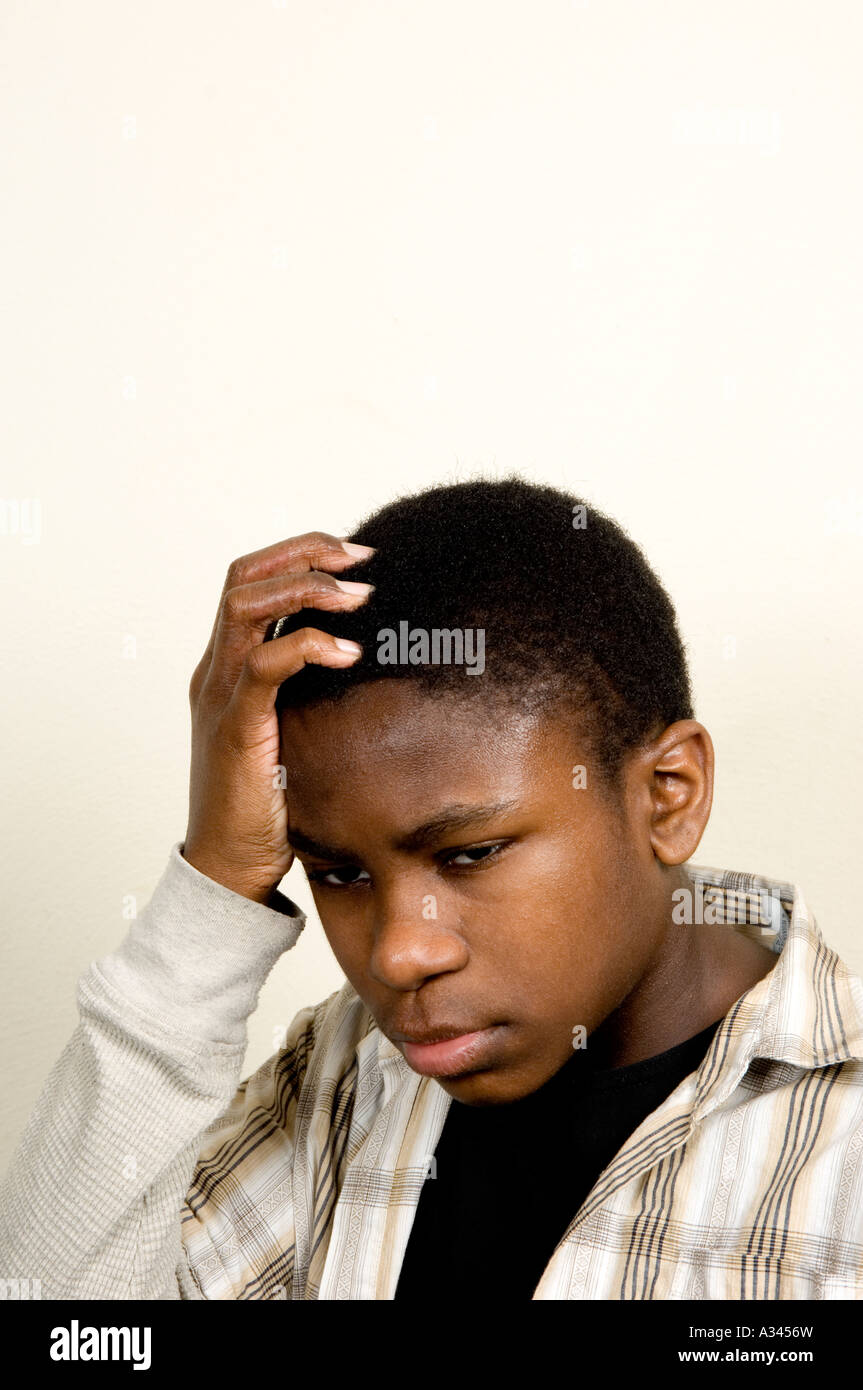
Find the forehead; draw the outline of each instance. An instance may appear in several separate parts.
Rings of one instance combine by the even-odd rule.
[[[564,720],[537,713],[526,713],[497,700],[487,703],[477,694],[461,700],[457,695],[428,696],[411,681],[384,680],[357,687],[340,700],[281,712],[280,725],[288,794],[311,807],[324,807],[349,797],[361,802],[454,800],[494,791],[503,796],[524,796],[550,781],[568,786],[579,740]]]

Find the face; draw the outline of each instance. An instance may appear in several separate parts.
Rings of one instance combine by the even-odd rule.
[[[416,1071],[433,1076],[453,1098],[472,1105],[507,1103],[538,1089],[571,1057],[580,1025],[589,1034],[622,1003],[645,971],[653,948],[650,854],[624,796],[613,801],[603,794],[573,727],[560,718],[489,711],[471,701],[423,696],[409,681],[380,681],[359,687],[337,703],[282,713],[281,724],[291,842],[308,875],[324,930],[342,970],[381,1028]],[[575,764],[586,764],[588,786],[573,786]]]

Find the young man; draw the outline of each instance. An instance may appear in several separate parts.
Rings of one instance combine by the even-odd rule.
[[[192,679],[193,739],[189,825],[149,903],[118,950],[91,967],[79,984],[81,1022],[47,1083],[8,1175],[2,1203],[0,1274],[42,1279],[44,1297],[244,1299],[788,1299],[863,1297],[863,986],[826,944],[793,886],[689,865],[710,814],[713,768],[711,737],[693,717],[684,655],[670,601],[637,548],[610,519],[558,491],[513,479],[442,487],[398,501],[367,520],[347,543],[319,532],[275,545],[231,565],[209,645]],[[238,1088],[249,1015],[273,962],[296,942],[304,916],[277,888],[296,854],[306,869],[325,932],[347,980],[341,991],[295,1017],[281,1050]]]

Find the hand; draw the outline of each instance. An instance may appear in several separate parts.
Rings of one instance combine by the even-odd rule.
[[[189,810],[183,857],[202,873],[245,897],[266,903],[288,869],[294,856],[287,842],[288,813],[285,791],[276,784],[281,741],[275,699],[279,686],[308,662],[334,667],[349,667],[361,653],[356,643],[346,643],[317,628],[308,627],[264,643],[265,632],[275,619],[311,607],[333,612],[353,609],[366,600],[373,585],[337,580],[332,576],[375,553],[319,531],[283,541],[234,561],[229,567],[209,644],[192,677],[189,692],[192,714],[192,745]]]

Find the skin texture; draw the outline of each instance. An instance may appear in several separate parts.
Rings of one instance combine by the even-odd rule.
[[[407,680],[384,680],[359,687],[340,701],[281,713],[281,759],[287,770],[288,842],[310,875],[317,908],[334,956],[384,1033],[403,1048],[402,1034],[448,1026],[465,1032],[497,1025],[493,1048],[479,1068],[438,1081],[453,1098],[472,1105],[505,1104],[538,1089],[572,1056],[574,1027],[583,1025],[597,1063],[623,1066],[667,1050],[716,1021],[775,964],[775,955],[727,926],[673,924],[671,893],[689,882],[682,865],[693,855],[709,817],[714,753],[708,732],[694,720],[673,724],[627,760],[620,793],[609,795],[578,737],[577,721],[561,714],[529,715],[450,697],[432,699]],[[404,837],[454,807],[471,808],[508,805],[468,824],[441,824],[411,844]],[[572,787],[573,765],[587,765],[587,787]]]

